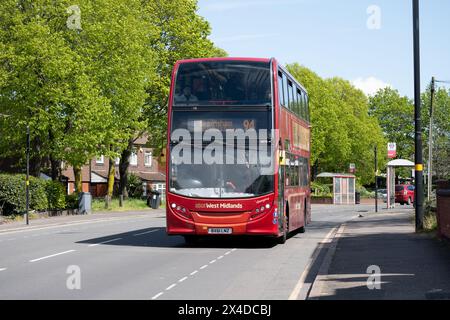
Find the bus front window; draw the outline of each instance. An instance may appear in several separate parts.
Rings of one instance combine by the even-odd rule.
[[[173,104],[176,106],[189,105],[193,103],[197,105],[254,105],[258,106],[271,104],[271,95],[270,72],[269,63],[258,62],[228,61],[210,61],[206,62],[197,62],[180,64],[177,74],[175,86],[175,91]]]

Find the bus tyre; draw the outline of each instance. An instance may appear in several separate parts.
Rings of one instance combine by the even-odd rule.
[[[185,243],[189,245],[193,245],[197,243],[198,241],[198,240],[197,236],[191,235],[185,235],[184,237]]]
[[[307,218],[306,210],[306,206],[305,205],[304,218],[304,224],[303,226],[299,228],[299,233],[304,233],[306,232]]]
[[[283,235],[281,236],[277,239],[279,244],[284,244],[286,242],[288,235],[288,216],[286,216],[284,220],[283,227]]]

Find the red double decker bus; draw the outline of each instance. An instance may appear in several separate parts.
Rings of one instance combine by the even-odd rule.
[[[271,236],[278,239],[279,243],[284,243],[289,232],[296,230],[303,232],[310,219],[310,135],[308,97],[306,90],[274,59],[244,58],[209,58],[177,61],[173,71],[168,113],[167,173],[166,204],[167,234],[172,235],[183,235],[188,243],[194,241],[200,236],[211,235],[248,235]]]

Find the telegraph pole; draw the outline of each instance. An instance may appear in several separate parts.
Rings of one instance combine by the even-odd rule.
[[[416,204],[415,211],[415,216],[416,232],[423,230],[423,218],[424,212],[423,203],[424,199],[423,178],[422,138],[421,113],[421,107],[420,68],[420,35],[419,12],[419,0],[413,0],[413,34],[414,56],[414,78],[415,122],[415,191],[416,195],[415,200]]]
[[[434,96],[435,92],[435,77],[432,77],[431,88],[430,114],[429,125],[429,132],[428,159],[428,178],[427,191],[428,189],[427,196],[429,202],[431,198],[432,186],[432,149],[433,145],[432,138],[433,113]]]

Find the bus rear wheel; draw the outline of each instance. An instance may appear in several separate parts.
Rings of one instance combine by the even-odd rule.
[[[299,233],[305,233],[306,231],[306,221],[307,217],[305,212],[304,219],[304,224],[303,226],[299,228]]]
[[[283,227],[283,232],[282,236],[280,236],[277,240],[278,244],[285,244],[286,240],[287,240],[288,234],[289,219],[288,215],[286,215],[284,220]]]

